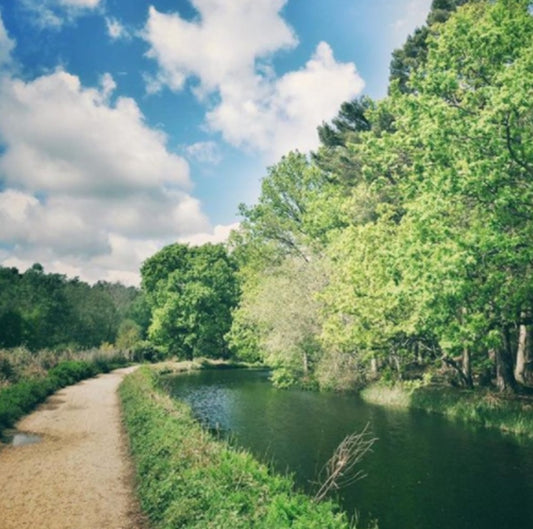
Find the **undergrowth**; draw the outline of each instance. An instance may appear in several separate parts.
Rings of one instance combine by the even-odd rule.
[[[189,529],[348,529],[349,525],[346,515],[331,502],[315,503],[309,497],[295,491],[292,479],[275,474],[245,451],[230,448],[225,442],[212,438],[193,418],[188,406],[167,396],[157,386],[157,374],[144,366],[124,379],[119,391],[122,401],[124,418],[130,441],[130,447],[136,467],[138,491],[142,507],[154,529],[184,528]]]

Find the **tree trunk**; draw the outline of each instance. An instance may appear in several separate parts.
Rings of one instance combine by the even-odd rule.
[[[471,367],[471,359],[470,350],[468,347],[464,347],[463,351],[462,360],[462,372],[464,379],[465,384],[469,389],[473,389],[473,383]]]
[[[423,358],[418,340],[415,344],[414,349],[415,357],[418,364],[421,365],[423,364]]]
[[[512,349],[509,328],[502,329],[503,345],[496,349],[496,377],[498,389],[503,392],[510,392],[514,393],[516,390],[516,383],[513,371],[513,357],[511,349]]]
[[[519,328],[518,344],[517,349],[516,361],[514,373],[515,379],[522,384],[526,383],[525,382],[525,375],[527,362],[528,332],[527,326],[525,324],[521,324]]]
[[[401,370],[401,366],[399,356],[396,354],[392,354],[390,358],[391,358],[392,362],[394,365],[397,371],[399,381],[403,379]]]
[[[303,362],[303,372],[305,377],[307,377],[309,369],[308,362],[308,357],[307,352],[304,351],[302,360]]]
[[[528,384],[531,380],[531,370],[533,362],[532,347],[532,331],[531,326],[523,323],[519,327],[518,343],[517,347],[515,368],[514,373],[515,379],[522,384]],[[522,312],[521,316],[522,320],[526,319],[527,314]]]
[[[372,356],[370,362],[370,369],[372,376],[377,376],[378,372],[378,365],[377,360],[375,356]]]

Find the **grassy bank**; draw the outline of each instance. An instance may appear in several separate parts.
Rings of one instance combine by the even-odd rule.
[[[91,360],[73,360],[61,362],[44,373],[17,382],[0,389],[0,433],[6,428],[13,426],[18,419],[32,410],[54,392],[66,386],[126,364],[128,360],[122,355],[102,355],[93,355]]]
[[[486,391],[476,390],[464,390],[456,388],[437,386],[425,386],[419,387],[403,384],[397,384],[393,386],[374,385],[364,389],[361,393],[362,398],[370,403],[405,409],[412,408],[425,410],[430,412],[442,414],[454,420],[502,430],[533,439],[533,400],[520,397],[509,397]]]
[[[129,434],[131,451],[136,465],[138,490],[142,507],[155,529],[177,527],[191,529],[285,529],[346,529],[350,526],[345,515],[333,504],[328,502],[317,504],[308,497],[295,491],[290,478],[271,473],[267,467],[259,463],[248,453],[230,448],[226,443],[214,439],[193,419],[189,407],[171,398],[157,388],[157,374],[145,366],[126,378],[120,388],[125,423]]]

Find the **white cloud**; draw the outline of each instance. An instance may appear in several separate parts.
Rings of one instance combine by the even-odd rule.
[[[82,87],[78,78],[62,70],[27,83],[11,79],[4,80],[0,86],[0,134],[9,148],[0,161],[0,169],[8,185],[47,192],[68,192],[73,195],[109,197],[151,190],[154,186],[185,187],[189,185],[188,166],[184,160],[166,150],[164,134],[144,126],[142,113],[133,99],[120,97],[114,106],[108,105],[107,100],[113,82],[111,76],[105,76],[103,90]]]
[[[103,0],[19,0],[21,4],[31,16],[31,19],[38,25],[42,27],[55,28],[59,28],[66,22],[70,22],[83,15],[98,8],[104,4]]]
[[[117,87],[117,85],[110,73],[106,73],[101,77],[100,82],[102,90],[102,94],[105,100],[108,100],[110,95],[112,94]]]
[[[103,0],[56,0],[55,3],[66,7],[82,9],[84,8],[89,9],[93,9],[97,7]]]
[[[115,40],[122,39],[128,39],[131,37],[130,33],[122,23],[116,19],[110,17],[106,17],[105,20],[108,33],[111,39]]]
[[[218,144],[212,141],[205,142],[198,142],[187,146],[185,150],[187,154],[190,158],[202,163],[216,165],[221,162],[222,156]]]
[[[314,55],[301,70],[290,72],[275,81],[260,81],[248,90],[241,86],[230,86],[228,90],[224,89],[221,103],[206,116],[211,129],[221,132],[226,141],[236,146],[248,146],[258,148],[268,154],[270,159],[274,161],[290,150],[296,149],[305,152],[318,147],[317,125],[324,121],[328,121],[335,116],[341,103],[354,97],[362,91],[364,84],[352,63],[336,63],[330,46],[322,41],[318,46]]]
[[[364,85],[353,63],[337,63],[329,45],[324,42],[319,44],[313,56],[303,68],[276,78],[269,63],[273,53],[296,46],[298,39],[279,13],[287,0],[243,0],[239,2],[228,2],[224,0],[192,0],[201,18],[191,22],[182,19],[178,14],[164,14],[151,7],[143,36],[150,45],[149,56],[157,61],[160,71],[147,79],[147,91],[152,94],[166,85],[172,90],[183,90],[187,79],[192,78],[200,83],[192,89],[200,100],[205,100],[207,95],[215,95],[216,104],[207,112],[206,121],[212,131],[220,132],[226,141],[235,146],[257,149],[267,154],[269,162],[292,149],[309,150],[318,146],[317,125],[334,117],[341,103],[354,97],[360,93]]]
[[[209,232],[193,234],[185,237],[180,238],[180,242],[188,243],[194,246],[202,245],[208,243],[217,243],[226,242],[231,232],[239,228],[239,223],[234,223],[227,225],[217,225]]]
[[[3,22],[0,11],[0,69],[5,66],[10,64],[11,60],[11,53],[15,45],[15,42],[9,36]]]
[[[191,0],[201,16],[201,20],[190,22],[183,19],[177,14],[164,14],[151,7],[145,30],[145,39],[152,45],[148,55],[157,60],[161,68],[161,72],[167,85],[174,90],[181,89],[186,78],[191,75],[200,79],[203,91],[210,91],[218,88],[231,77],[247,80],[253,76],[255,61],[259,58],[264,58],[280,49],[294,47],[297,42],[294,32],[279,15],[279,11],[285,5],[287,0],[241,0],[237,2],[224,0]]]
[[[5,188],[0,194],[0,241],[13,247],[9,258],[31,263],[39,261],[49,270],[65,271],[71,268],[81,271],[79,275],[89,280],[121,277],[130,283],[137,277],[140,262],[163,245],[193,234],[209,231],[209,226],[198,201],[187,192],[190,185],[187,162],[167,149],[165,135],[147,126],[135,101],[120,96],[113,105],[109,98],[116,85],[110,74],[103,75],[100,89],[83,87],[77,77],[60,70],[29,82],[7,77],[0,82],[0,139],[6,150],[0,158],[0,176]],[[5,258],[3,264],[12,262]]]

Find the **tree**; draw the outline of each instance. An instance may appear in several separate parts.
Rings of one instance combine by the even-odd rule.
[[[409,71],[409,91],[393,83],[390,96],[369,113],[394,116],[389,128],[379,131],[373,126],[357,135],[357,143],[348,143],[345,150],[356,163],[357,176],[344,201],[367,213],[345,217],[344,225],[328,239],[333,271],[325,296],[328,316],[324,326],[324,335],[329,346],[363,358],[382,354],[399,358],[398,367],[421,357],[421,349],[433,360],[436,356],[455,369],[463,384],[472,385],[472,369],[482,369],[490,355],[495,357],[498,387],[505,390],[514,389],[513,362],[524,348],[521,328],[529,323],[532,294],[531,271],[532,189],[532,47],[533,21],[526,1],[502,0],[494,3],[477,2],[463,7],[426,38],[424,59]],[[356,198],[367,196],[366,205]]]
[[[234,324],[233,331],[242,341],[234,340],[233,344],[244,348],[244,357],[255,350],[260,351],[260,358],[276,370],[274,378],[278,385],[288,385],[299,380],[309,381],[313,378],[314,368],[321,355],[321,347],[318,340],[320,333],[320,314],[321,304],[316,295],[324,287],[326,275],[319,260],[307,261],[293,257],[287,257],[282,263],[263,270],[256,288],[245,290]],[[243,332],[250,328],[254,330],[256,342],[242,340]]]
[[[390,67],[390,75],[389,79],[390,85],[395,87],[403,93],[407,93],[413,91],[409,84],[410,78],[415,71],[423,66],[427,59],[428,47],[428,40],[435,29],[432,25],[445,22],[457,8],[473,0],[433,0],[425,25],[415,30],[413,34],[409,36],[403,46],[393,51]]]
[[[145,262],[141,270],[143,287],[152,310],[152,320],[149,330],[149,337],[155,343],[165,348],[168,353],[189,359],[199,356],[224,357],[228,355],[228,347],[224,337],[229,330],[231,323],[231,312],[237,301],[239,291],[235,273],[236,269],[235,262],[222,245],[207,244],[200,247],[192,247],[182,244],[174,244],[164,248]]]

